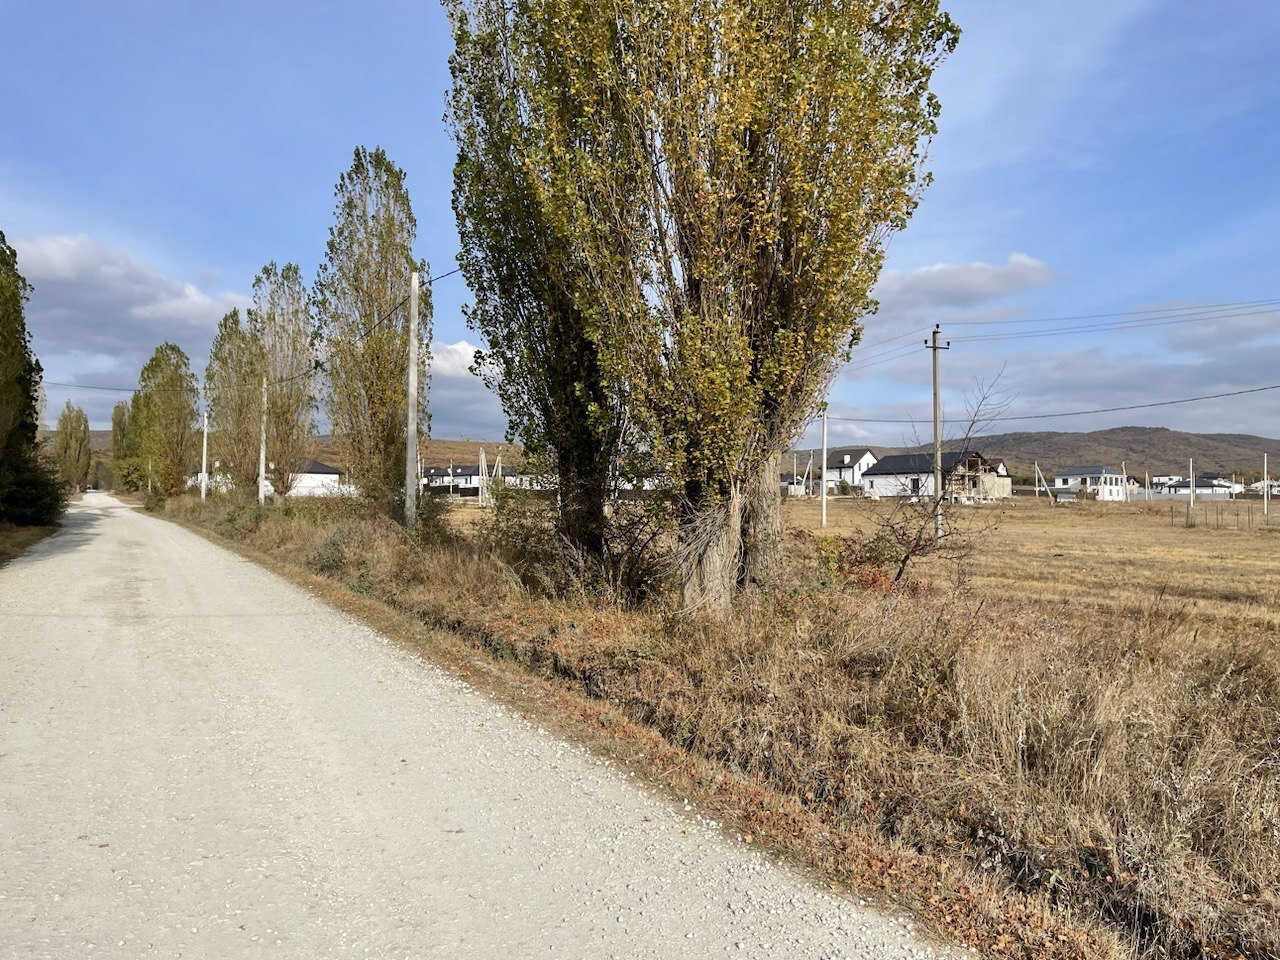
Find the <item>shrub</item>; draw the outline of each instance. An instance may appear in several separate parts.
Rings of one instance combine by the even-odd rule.
[[[59,480],[55,465],[33,448],[12,453],[0,466],[0,520],[20,526],[49,525],[57,522],[65,510],[67,495]]]

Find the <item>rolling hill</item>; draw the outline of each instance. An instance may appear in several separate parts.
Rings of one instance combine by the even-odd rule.
[[[1005,433],[975,437],[967,444],[990,458],[1004,460],[1014,477],[1030,477],[1035,462],[1047,476],[1072,466],[1099,464],[1119,469],[1123,461],[1128,474],[1141,478],[1144,473],[1186,475],[1189,458],[1195,458],[1196,472],[1261,474],[1263,453],[1270,455],[1273,476],[1280,475],[1280,440],[1244,434],[1199,434],[1162,428],[1128,426],[1088,432],[1042,431]],[[930,446],[903,449],[872,447],[878,456],[900,452],[929,452]],[[946,443],[943,449],[955,449],[955,443]],[[802,468],[809,451],[802,451]]]

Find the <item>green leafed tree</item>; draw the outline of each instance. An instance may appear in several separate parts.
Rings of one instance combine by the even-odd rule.
[[[459,260],[475,300],[466,317],[486,343],[474,366],[501,401],[512,432],[530,453],[550,453],[558,478],[561,535],[589,556],[601,557],[605,551],[607,502],[624,432],[624,407],[605,379],[596,339],[596,320],[582,304],[586,268],[573,236],[556,216],[548,191],[554,187],[544,114],[551,114],[577,150],[590,151],[596,131],[594,89],[566,84],[567,67],[556,59],[569,51],[539,41],[540,24],[530,18],[528,7],[499,0],[459,0],[448,6],[455,39],[449,117],[458,148],[454,177],[454,205],[461,241]],[[609,37],[608,24],[599,20],[595,32]],[[593,34],[578,29],[576,36],[585,41]]]
[[[166,341],[158,347],[142,369],[131,415],[131,426],[138,431],[140,455],[146,462],[147,475],[154,486],[167,496],[184,490],[189,471],[195,462],[197,446],[196,412],[198,397],[197,383],[186,354],[176,345]]]
[[[116,404],[112,413],[112,447],[111,462],[114,485],[123,491],[135,491],[146,485],[145,464],[140,455],[140,442],[134,412],[137,408],[138,401],[136,393],[132,402],[121,401]]]
[[[350,476],[365,496],[390,502],[403,496],[406,454],[408,342],[408,298],[411,271],[426,274],[426,264],[413,258],[416,225],[402,168],[397,167],[380,147],[370,151],[360,146],[335,187],[334,221],[314,286],[313,300],[324,362],[323,399]],[[424,428],[427,422],[426,379],[431,332],[431,288],[423,284],[419,313],[420,403],[413,415]]]
[[[315,384],[316,359],[313,347],[313,327],[306,290],[297,264],[289,263],[279,268],[274,261],[264,266],[253,284],[253,306],[249,312],[249,328],[262,362],[262,369],[267,381],[267,447],[268,475],[277,496],[284,496],[291,489],[297,466],[309,453],[315,429]]]
[[[44,457],[37,440],[40,417],[42,369],[30,346],[30,334],[25,323],[25,305],[32,289],[18,269],[17,253],[0,230],[0,520],[16,524],[48,524],[56,521],[64,505],[63,493],[54,465]]]
[[[90,432],[87,416],[81,408],[74,406],[68,401],[59,416],[56,427],[54,446],[54,456],[61,482],[68,490],[79,492],[87,483],[90,465]]]
[[[579,118],[546,113],[548,162],[562,226],[588,260],[602,364],[628,397],[630,410],[668,471],[678,497],[679,556],[685,607],[723,613],[743,578],[770,567],[777,551],[776,462],[823,399],[830,381],[859,338],[889,237],[906,224],[928,179],[921,167],[939,110],[929,85],[934,68],[955,45],[959,31],[934,0],[610,0],[528,0],[528,14],[567,71],[561,82],[610,107],[592,112],[596,130],[584,139]],[[578,34],[602,6],[617,32]]]
[[[260,343],[243,321],[239,309],[231,309],[220,321],[211,347],[204,378],[204,388],[210,423],[211,459],[218,464],[217,473],[230,479],[235,492],[245,494],[256,489],[261,430],[261,382],[265,367]]]

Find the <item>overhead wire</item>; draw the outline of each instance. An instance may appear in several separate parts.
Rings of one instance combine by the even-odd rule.
[[[1007,422],[1056,419],[1153,408],[1249,395],[1280,389],[1280,384],[1276,384],[1205,395],[1145,403],[1056,413],[1015,415],[996,415],[980,418],[982,423]],[[832,416],[827,419],[860,423],[912,424],[923,422],[927,418],[897,419],[848,417]]]

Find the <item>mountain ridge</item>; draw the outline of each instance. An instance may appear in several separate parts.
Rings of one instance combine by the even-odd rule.
[[[1186,475],[1190,458],[1194,458],[1196,472],[1238,473],[1261,476],[1264,452],[1270,457],[1272,476],[1280,475],[1280,440],[1242,433],[1195,433],[1163,427],[1123,426],[1094,431],[1021,431],[974,436],[966,443],[954,440],[944,441],[944,450],[954,450],[965,444],[992,459],[1001,459],[1015,477],[1030,477],[1036,462],[1047,476],[1075,466],[1099,464],[1120,469],[1122,461],[1129,475],[1141,478],[1144,473]],[[878,456],[931,451],[931,443],[908,448],[841,443],[840,447],[869,448]],[[810,449],[795,452],[806,459]]]

